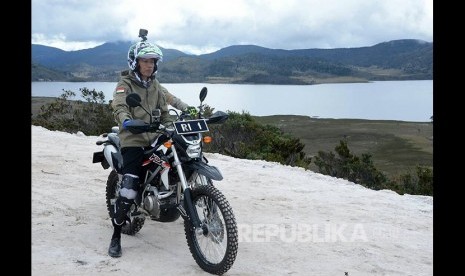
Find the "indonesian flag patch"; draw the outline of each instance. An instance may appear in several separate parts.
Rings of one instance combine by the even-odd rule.
[[[125,92],[125,88],[123,87],[117,87],[116,90],[116,94],[124,93]]]

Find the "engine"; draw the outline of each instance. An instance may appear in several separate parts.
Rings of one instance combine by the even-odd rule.
[[[176,207],[176,192],[174,191],[174,187],[168,191],[159,191],[155,186],[151,186],[149,191],[143,200],[143,208],[149,213],[152,218],[156,219],[160,218],[161,211],[167,209]]]

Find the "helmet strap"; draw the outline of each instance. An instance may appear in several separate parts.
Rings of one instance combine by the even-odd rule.
[[[158,68],[157,63],[159,62],[156,62],[154,66],[154,69],[152,73],[152,76],[156,73]]]

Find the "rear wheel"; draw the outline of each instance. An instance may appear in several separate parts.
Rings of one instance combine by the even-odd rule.
[[[234,262],[237,254],[238,246],[238,232],[234,214],[230,205],[222,193],[212,185],[201,185],[192,191],[192,198],[194,207],[202,224],[202,229],[195,230],[189,219],[184,220],[185,233],[189,249],[197,264],[205,271],[214,274],[221,275],[225,273],[230,269]]]
[[[120,182],[118,174],[116,171],[112,170],[108,178],[106,186],[106,203],[109,216],[112,218],[115,210],[115,206],[114,205],[119,194],[120,186]],[[130,222],[125,224],[122,228],[122,233],[129,235],[135,235],[141,229],[145,222],[145,215],[137,211],[134,211],[136,205],[132,205],[130,213],[128,213],[129,220]]]

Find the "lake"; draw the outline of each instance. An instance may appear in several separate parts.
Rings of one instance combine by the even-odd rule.
[[[433,112],[433,80],[419,80],[417,81],[378,81],[366,83],[349,83],[306,85],[261,85],[239,84],[218,84],[196,83],[180,84],[162,83],[168,90],[188,104],[197,106],[199,102],[198,94],[203,86],[208,87],[208,95],[204,102],[216,110],[242,112],[257,116],[278,115],[302,115],[320,118],[330,118],[339,119],[344,118],[378,120],[395,120],[417,122],[429,122]],[[111,100],[117,82],[32,82],[31,89],[31,96],[56,97],[60,96],[64,90],[70,90],[80,96],[79,88],[95,89],[104,93],[106,102]]]

